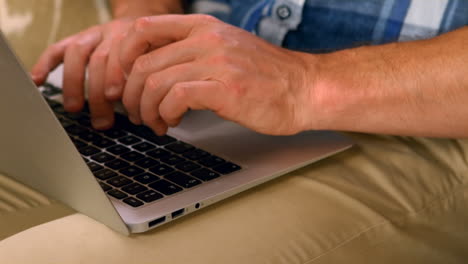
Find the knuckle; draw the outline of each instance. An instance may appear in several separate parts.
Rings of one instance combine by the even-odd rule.
[[[210,58],[210,64],[221,65],[228,65],[232,64],[233,61],[231,57],[227,52],[222,51],[215,54]]]
[[[183,100],[183,99],[185,96],[185,85],[182,83],[178,83],[174,85],[172,89],[173,89],[173,95],[175,99],[179,101],[179,100]]]
[[[207,41],[218,46],[222,46],[226,41],[226,37],[222,32],[214,31],[208,31],[210,32],[206,33],[204,37],[205,41]]]
[[[83,40],[77,40],[70,45],[70,49],[79,53],[82,54],[86,53],[87,47],[87,43]]]
[[[148,71],[151,68],[152,64],[152,60],[145,55],[138,57],[135,61],[133,68],[133,71],[135,71],[135,73],[144,73]]]
[[[142,17],[137,19],[136,19],[133,25],[133,30],[136,32],[144,32],[147,28],[151,26],[151,17]]]
[[[213,16],[212,15],[202,14],[195,14],[193,15],[198,22],[203,24],[214,23],[219,22],[219,20]]]
[[[99,63],[103,63],[107,60],[109,55],[108,51],[97,51],[92,54],[90,59],[92,62]]]
[[[55,53],[59,52],[62,48],[62,47],[61,43],[56,43],[52,45],[48,48],[49,53],[50,52],[51,53]]]
[[[153,92],[158,89],[158,88],[161,84],[161,80],[157,75],[153,74],[146,79],[145,84],[145,89],[149,89],[152,93]]]

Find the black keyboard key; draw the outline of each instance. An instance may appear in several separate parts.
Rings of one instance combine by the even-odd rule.
[[[56,95],[61,93],[61,89],[49,83],[45,83],[43,86],[43,89],[42,94],[46,96],[51,96]],[[54,101],[50,100],[48,101],[52,102]],[[55,103],[59,105],[59,103],[53,102]]]
[[[116,144],[114,141],[101,137],[99,140],[95,140],[91,143],[101,148],[107,148],[112,146]]]
[[[165,156],[170,155],[170,153],[163,149],[160,148],[153,150],[146,153],[147,155],[156,159],[159,159]]]
[[[148,203],[163,198],[163,197],[164,196],[159,193],[152,190],[142,193],[138,194],[137,197],[142,200]]]
[[[122,174],[126,176],[132,177],[142,173],[145,171],[135,166],[130,166],[125,168],[124,168],[118,171]]]
[[[131,136],[128,136],[121,138],[118,139],[119,142],[126,145],[132,145],[141,141],[141,140],[135,137],[130,135]]]
[[[86,164],[87,163],[90,161],[85,157],[82,157]]]
[[[176,141],[177,140],[167,135],[163,136],[158,136],[149,128],[145,126],[134,126],[129,129],[129,131],[130,131],[136,135],[145,139],[157,145],[163,146]]]
[[[195,149],[195,150],[190,151],[183,154],[184,157],[191,160],[196,161],[201,159],[202,158],[206,157],[210,155],[208,152],[199,149]]]
[[[108,137],[115,139],[123,137],[128,135],[127,132],[123,131],[119,129],[111,129],[104,131],[103,134]]]
[[[79,139],[75,139],[73,138],[72,140],[73,142],[76,147],[77,148],[79,149],[87,146],[88,144],[83,141]]]
[[[79,151],[82,155],[89,156],[96,154],[100,152],[100,150],[92,146],[88,146],[86,147],[80,148]]]
[[[60,116],[58,118],[63,128],[64,127],[66,130],[69,127],[75,125],[70,121],[69,121],[64,118]]]
[[[129,130],[136,126],[128,120],[128,117],[124,115],[119,113],[115,113],[115,122],[114,127],[118,129],[122,129]]]
[[[140,184],[136,183],[132,183],[122,188],[122,192],[123,191],[129,194],[134,195],[142,192],[148,190],[148,188]]]
[[[241,169],[241,167],[235,164],[230,162],[227,162],[215,167],[213,167],[213,170],[219,173],[224,174],[228,174]]]
[[[107,151],[115,155],[120,155],[126,153],[130,151],[130,149],[122,145],[114,145],[114,146],[107,148]]]
[[[181,172],[174,172],[170,174],[165,176],[164,178],[177,184],[185,188],[190,188],[197,185],[201,183],[199,180],[189,176]]]
[[[76,125],[71,125],[64,129],[66,130],[68,134],[73,135],[80,135],[80,134],[88,132],[89,130],[83,127]]]
[[[108,169],[104,168],[106,169],[104,169],[94,172],[95,177],[102,180],[106,180],[111,178],[117,176],[117,173]]]
[[[169,165],[175,165],[183,162],[186,161],[185,159],[179,156],[175,155],[170,155],[168,156],[162,157],[160,160],[165,163]]]
[[[135,166],[136,165],[145,169],[147,169],[154,166],[159,165],[159,162],[151,158],[147,157],[142,159],[141,159],[135,162]]]
[[[92,126],[91,121],[89,118],[90,117],[83,117],[77,120],[76,121],[81,125],[86,127],[90,127]]]
[[[127,162],[120,159],[113,159],[115,160],[105,163],[105,167],[106,166],[112,169],[116,170],[124,168],[129,166],[130,164]]]
[[[176,141],[177,140],[172,137],[167,135],[161,136],[157,136],[155,133],[152,137],[148,137],[147,140],[160,146],[163,146],[171,143]]]
[[[158,181],[153,183],[148,186],[152,188],[154,188],[153,189],[166,195],[171,195],[178,192],[182,191],[183,189],[174,184],[169,182],[165,180],[160,180]]]
[[[162,164],[161,164],[154,167],[150,168],[150,171],[156,174],[161,176],[165,175],[174,171],[174,169],[166,165]]]
[[[80,112],[76,113],[66,112],[68,113],[64,113],[64,116],[72,120],[76,120],[74,121],[84,118],[88,119],[88,116],[84,113]]]
[[[178,169],[184,172],[188,172],[201,168],[201,166],[195,163],[188,161],[181,163],[175,166]]]
[[[88,131],[87,131],[77,135],[83,140],[89,142],[97,141],[103,138],[102,137],[96,133]]]
[[[53,107],[54,114],[55,113],[61,114],[65,114],[67,113],[62,105],[59,104],[59,105]]]
[[[112,187],[102,182],[99,182],[99,184],[103,190],[105,192],[106,192],[112,189]]]
[[[90,159],[94,159],[93,160],[98,162],[103,163],[111,161],[115,159],[115,157],[107,153],[102,152],[97,154],[96,154],[90,157],[92,158]]]
[[[115,198],[120,199],[122,199],[128,197],[128,195],[118,190],[114,189],[115,190],[108,191],[107,193]]]
[[[141,152],[144,152],[154,149],[156,146],[152,144],[146,142],[142,142],[142,143],[137,144],[133,146],[133,148]]]
[[[192,172],[191,171],[191,175],[201,180],[206,181],[212,180],[219,177],[221,175],[217,173],[212,171],[205,168],[203,168]]]
[[[45,98],[46,101],[51,108],[54,108],[60,106],[62,105],[58,102],[47,98]]]
[[[143,184],[148,184],[160,179],[156,176],[154,174],[148,173],[144,173],[142,174],[137,176],[133,179]]]
[[[95,172],[99,170],[103,169],[103,166],[100,165],[94,162],[88,162],[87,164],[89,168],[92,172]]]
[[[141,154],[135,151],[131,151],[131,152],[126,153],[120,156],[123,159],[130,162],[136,161],[145,157]]]
[[[129,205],[133,207],[138,207],[144,204],[139,200],[135,198],[131,197],[127,197],[129,198],[126,198],[122,201]]]
[[[115,187],[121,187],[129,184],[133,182],[132,181],[125,177],[121,176],[116,176],[118,177],[111,178],[106,182]]]
[[[219,157],[213,155],[211,156],[210,156],[203,158],[197,162],[207,167],[213,167],[221,164],[225,162],[225,160]]]
[[[169,150],[178,154],[181,154],[189,151],[194,149],[194,147],[193,146],[183,142],[182,142],[179,141],[166,146],[164,147]]]

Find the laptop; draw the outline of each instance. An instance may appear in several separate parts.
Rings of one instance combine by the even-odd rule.
[[[260,134],[218,117],[210,111],[188,111],[179,127],[169,129],[167,136],[157,136],[148,127],[132,125],[123,113],[116,113],[116,125],[108,131],[98,131],[91,128],[88,111],[72,114],[65,112],[60,102],[60,90],[56,85],[48,84],[38,89],[13,53],[2,35],[0,41],[0,118],[2,125],[0,140],[0,173],[15,179],[59,201],[125,235],[144,232],[170,222],[304,166],[349,148],[353,142],[339,133],[323,131],[311,131],[292,136],[269,136]]]

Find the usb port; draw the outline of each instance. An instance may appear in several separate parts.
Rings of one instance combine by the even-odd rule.
[[[172,215],[172,219],[176,218],[180,216],[184,213],[184,208],[183,208],[181,209],[180,209],[176,211],[172,212],[171,217]]]
[[[164,216],[162,217],[161,217],[150,222],[149,221],[149,226],[150,228],[161,223],[163,223],[166,219],[166,217]]]

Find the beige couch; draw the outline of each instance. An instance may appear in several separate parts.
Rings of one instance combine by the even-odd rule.
[[[281,178],[146,234],[124,237],[102,225],[0,174],[0,263],[257,263],[464,263],[468,262],[468,151],[468,140],[432,139],[349,134],[357,143],[351,150],[289,174]],[[53,41],[109,17],[103,1],[47,1],[1,0],[0,25],[27,66],[31,66],[42,49]]]

